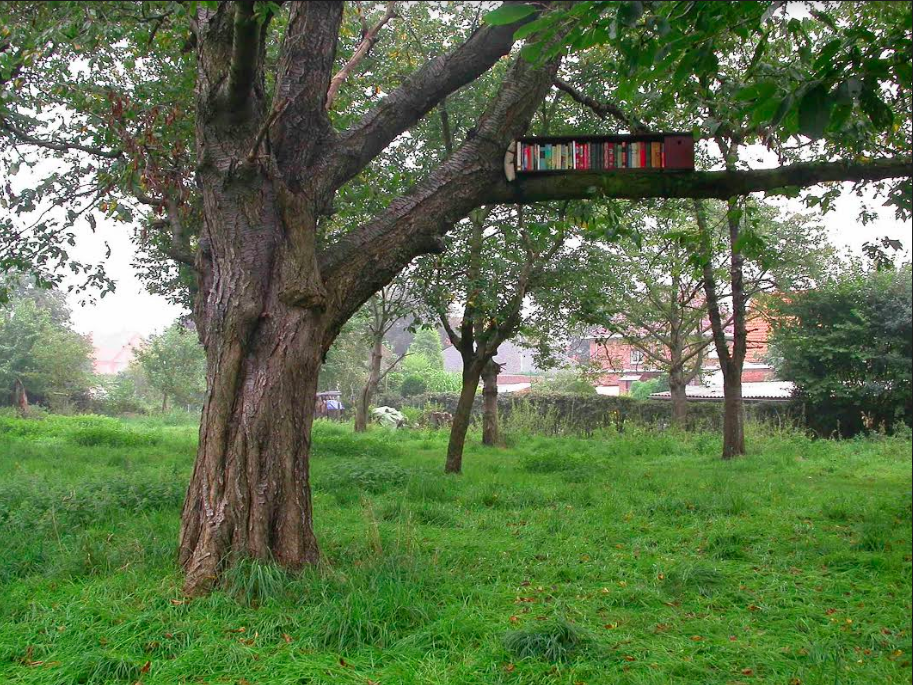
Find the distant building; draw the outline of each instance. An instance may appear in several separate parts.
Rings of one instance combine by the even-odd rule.
[[[577,361],[596,362],[604,371],[597,381],[596,387],[597,393],[607,395],[622,395],[630,393],[634,381],[647,381],[665,372],[639,348],[624,341],[621,337],[597,329],[582,338],[575,354]],[[743,384],[753,383],[768,384],[777,381],[775,372],[768,359],[771,325],[764,311],[754,310],[749,313],[747,325],[748,332],[746,357],[742,377]],[[690,385],[711,390],[705,398],[714,399],[714,390],[722,388],[722,373],[715,347],[711,341],[706,349],[701,370]],[[757,386],[781,396],[782,389],[774,390],[773,385]],[[688,397],[696,396],[697,390],[688,390]],[[727,339],[732,340],[731,327]]]
[[[143,344],[143,338],[140,334],[135,332],[122,331],[117,333],[99,335],[93,334],[93,364],[95,372],[99,374],[112,375],[119,373],[127,368],[134,357],[135,350]]]

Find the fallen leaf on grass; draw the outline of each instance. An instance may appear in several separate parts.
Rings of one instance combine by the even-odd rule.
[[[151,661],[147,661],[140,669],[140,673],[144,673],[144,674],[149,672],[151,668]]]

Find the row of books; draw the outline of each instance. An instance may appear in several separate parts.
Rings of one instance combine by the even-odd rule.
[[[575,141],[560,143],[531,143],[517,141],[516,168],[518,172],[533,171],[591,170],[663,168],[666,166],[664,141],[622,141],[618,142],[604,141]]]

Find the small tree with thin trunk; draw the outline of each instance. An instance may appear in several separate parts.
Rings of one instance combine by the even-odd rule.
[[[462,360],[462,384],[452,426],[445,469],[449,473],[460,473],[466,436],[471,421],[473,404],[481,379],[485,379],[483,398],[483,443],[493,445],[499,443],[497,413],[497,376],[499,368],[493,360],[500,345],[534,322],[539,329],[539,337],[548,337],[544,330],[561,328],[564,317],[561,309],[592,273],[591,251],[585,247],[570,247],[568,239],[578,227],[566,218],[567,205],[532,212],[514,208],[476,210],[450,235],[448,252],[441,256],[419,260],[419,271],[423,279],[423,299],[429,318],[436,316]],[[452,324],[451,313],[455,305],[462,309],[458,324]]]
[[[705,305],[724,383],[723,459],[745,454],[742,374],[748,349],[749,304],[754,296],[766,290],[785,290],[810,284],[825,271],[833,252],[824,239],[820,228],[808,223],[806,218],[796,215],[780,220],[774,209],[749,199],[741,201],[731,199],[712,215],[707,203],[694,200],[694,213],[697,230],[695,258],[703,274]],[[718,252],[716,234],[720,226],[724,227],[727,260],[728,292],[720,289],[720,278],[714,265]]]
[[[691,218],[680,205],[671,202],[656,206],[647,218],[627,210],[624,215],[635,217],[625,222],[623,236],[605,245],[605,277],[597,309],[587,313],[587,323],[597,324],[602,331],[598,340],[606,359],[613,363],[609,341],[618,340],[640,351],[650,366],[668,375],[672,406],[672,422],[681,426],[687,415],[686,386],[701,374],[707,347],[712,344],[702,292],[702,278],[693,268],[692,249],[679,238]]]
[[[369,407],[380,382],[406,357],[406,352],[392,359],[386,349],[384,343],[385,338],[395,324],[413,311],[415,304],[405,279],[400,278],[371,297],[364,307],[366,317],[364,335],[371,349],[366,381],[356,401],[354,429],[357,433],[367,430]],[[384,363],[385,352],[388,360],[385,367]]]

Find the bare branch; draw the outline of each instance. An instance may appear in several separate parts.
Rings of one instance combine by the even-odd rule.
[[[478,78],[509,52],[514,42],[513,35],[516,29],[533,19],[535,15],[509,25],[499,26],[486,26],[476,31],[459,47],[451,53],[433,58],[411,75],[396,89],[386,97],[353,128],[343,134],[336,148],[328,151],[327,159],[328,167],[327,184],[330,189],[338,188],[355,175],[380,153],[401,133],[416,123],[445,97]]]
[[[108,159],[116,159],[122,156],[124,152],[117,150],[107,150],[74,142],[46,139],[34,136],[4,120],[0,120],[0,129],[7,132],[23,143],[47,149],[63,152],[78,151]]]
[[[327,110],[331,110],[342,84],[358,66],[369,53],[378,40],[380,31],[392,18],[396,17],[396,2],[391,1],[387,3],[385,12],[376,24],[365,32],[361,41],[350,59],[331,80],[327,93],[325,106]]]
[[[634,133],[643,133],[648,132],[648,128],[636,118],[626,113],[618,106],[610,102],[600,102],[588,96],[563,79],[555,78],[554,85],[557,89],[567,94],[575,101],[589,108],[602,119],[610,116],[626,126]]]

